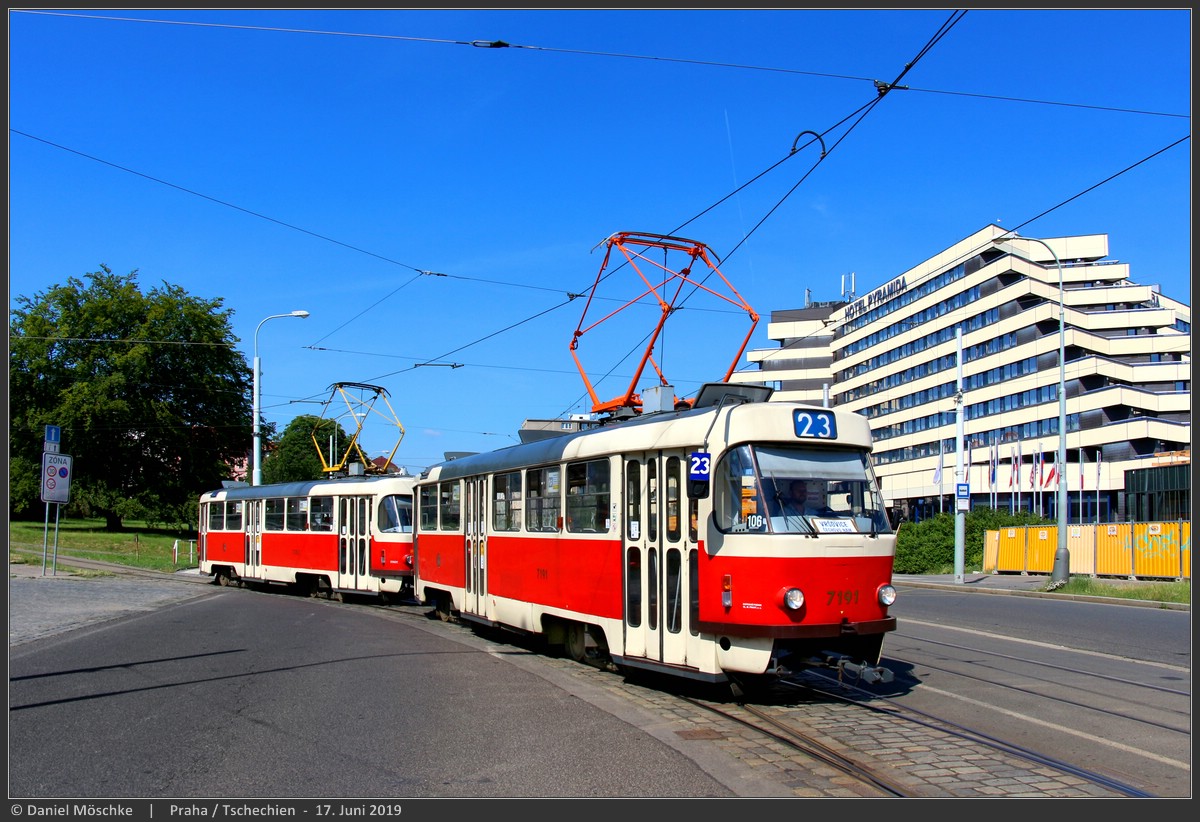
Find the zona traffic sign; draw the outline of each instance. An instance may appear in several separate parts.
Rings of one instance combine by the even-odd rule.
[[[41,500],[47,503],[52,502],[64,504],[69,502],[70,482],[72,471],[72,459],[70,455],[51,452],[44,452],[41,478]]]

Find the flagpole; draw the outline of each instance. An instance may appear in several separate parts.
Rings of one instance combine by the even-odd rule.
[[[1084,475],[1085,467],[1085,458],[1083,448],[1079,447],[1079,461],[1080,469],[1079,474],[1080,478],[1079,497],[1079,507],[1080,505],[1079,521],[1081,525],[1085,522],[1084,513],[1084,485],[1085,479]]]
[[[1010,447],[1010,499],[1011,513],[1015,515],[1017,513],[1016,498],[1017,478],[1016,449],[1015,445]]]
[[[964,410],[963,381],[963,334],[961,325],[955,328],[957,348],[956,359],[957,363],[956,384],[956,475],[955,480],[954,579],[956,584],[964,584],[965,522],[965,512],[959,509],[957,494],[959,483],[965,483],[963,476]]]
[[[1044,458],[1042,448],[1042,444],[1039,440],[1038,446],[1037,459],[1037,474],[1034,485],[1035,492],[1037,500],[1037,510],[1039,516],[1044,516],[1044,510],[1043,506],[1044,502],[1041,486],[1043,480],[1044,466]]]
[[[1020,438],[1018,439],[1016,457],[1016,482],[1015,486],[1016,490],[1016,510],[1019,511],[1021,507],[1021,472],[1023,468],[1023,458]]]
[[[939,514],[944,514],[944,500],[942,480],[943,474],[943,457],[944,453],[943,440],[939,439],[939,454],[937,467],[935,471],[935,483],[939,500]]]

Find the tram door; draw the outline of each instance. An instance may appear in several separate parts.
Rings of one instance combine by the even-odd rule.
[[[245,565],[242,576],[250,578],[258,578],[262,576],[260,568],[262,550],[261,548],[265,500],[247,500],[244,507],[245,559]]]
[[[371,496],[346,496],[339,499],[338,576],[333,587],[339,589],[360,589],[360,579],[367,576],[367,565],[369,558],[369,545],[371,530]]]
[[[685,664],[688,629],[686,622],[690,612],[686,599],[690,588],[687,578],[685,509],[683,493],[686,459],[683,453],[664,452],[626,458],[623,477],[625,514],[623,519],[625,582],[625,655],[674,664]]]
[[[488,501],[486,490],[486,477],[475,477],[464,481],[463,519],[465,545],[466,589],[464,609],[468,613],[486,616],[486,604],[487,582],[486,545]]]

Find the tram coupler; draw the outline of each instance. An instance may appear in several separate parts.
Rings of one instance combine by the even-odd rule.
[[[844,671],[845,672],[857,677],[869,685],[873,685],[877,682],[892,682],[892,672],[886,668],[876,665],[865,665],[860,662],[853,662],[843,657],[837,664],[839,679]]]
[[[825,665],[837,669],[839,682],[847,674],[867,684],[890,683],[894,679],[892,671],[884,667],[857,662],[848,657],[838,654],[826,654]]]

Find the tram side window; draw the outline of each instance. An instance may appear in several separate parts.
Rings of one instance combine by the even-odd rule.
[[[594,460],[585,462],[572,463],[567,465],[567,531],[578,533],[583,532],[595,533],[609,531],[610,467],[608,460]]]
[[[526,506],[526,529],[530,531],[543,532],[559,531],[559,518],[561,490],[561,472],[558,466],[527,470],[526,476],[528,492]]]
[[[640,524],[641,520],[641,495],[640,462],[636,460],[628,460],[626,464],[625,487],[626,517],[626,537],[631,540],[639,540],[641,536]]]
[[[521,519],[521,478],[520,471],[497,475],[493,477],[493,520],[492,526],[494,531],[519,531]]]
[[[458,530],[460,523],[461,497],[461,485],[456,481],[440,483],[439,490],[439,515],[442,530]]]
[[[664,613],[667,630],[671,633],[679,633],[681,629],[682,603],[683,601],[681,563],[681,551],[677,548],[669,548],[665,554],[665,588],[666,608]]]
[[[412,533],[412,497],[408,495],[394,495],[385,496],[379,505],[377,523],[380,531],[386,533]]]
[[[626,560],[626,616],[627,624],[633,629],[641,626],[641,554],[638,546],[631,546],[627,549]]]
[[[309,528],[313,531],[333,531],[333,497],[310,497],[309,502]]]
[[[438,526],[438,490],[436,486],[424,486],[419,489],[419,526],[422,531],[436,531]]]
[[[698,561],[698,550],[694,547],[688,550],[689,607],[690,616],[689,627],[689,633],[693,636],[697,636],[699,632],[698,626],[699,620],[699,584]]]
[[[767,520],[762,497],[749,446],[742,446],[732,450],[722,458],[713,476],[714,502],[713,511],[717,526],[725,531],[742,532],[765,532]]]
[[[677,457],[671,457],[667,460],[666,471],[667,539],[671,541],[678,541],[681,536],[681,517],[682,513],[681,502],[681,460]]]
[[[308,527],[308,498],[288,498],[286,501],[286,530],[291,531],[305,531]]]
[[[243,515],[244,501],[232,501],[225,503],[225,529],[231,531],[241,531],[243,527]]]
[[[211,531],[220,531],[225,530],[225,524],[224,507],[225,503],[221,502],[206,503],[207,513],[207,529]]]
[[[265,514],[263,526],[263,531],[283,531],[285,523],[285,499],[281,498],[269,498],[264,501]]]
[[[659,480],[656,461],[650,460],[646,464],[647,515],[646,520],[646,536],[651,541],[656,541],[658,537],[659,497]]]

